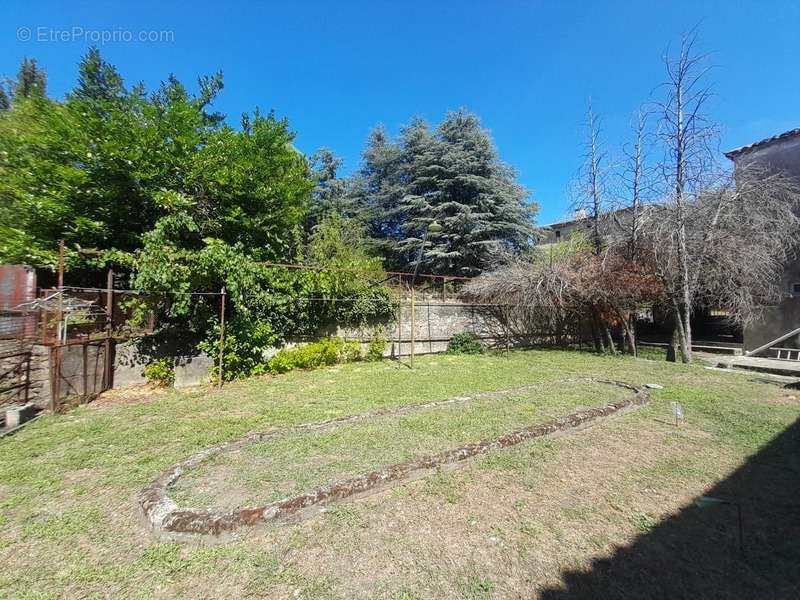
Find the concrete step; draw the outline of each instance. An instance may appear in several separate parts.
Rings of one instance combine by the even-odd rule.
[[[739,356],[743,354],[742,348],[738,346],[726,346],[722,345],[698,343],[699,344],[692,344],[692,351],[726,355]],[[671,344],[664,342],[649,342],[639,341],[637,345],[655,347],[666,348]]]
[[[773,374],[792,377],[800,377],[800,362],[758,357],[737,356],[733,358],[719,361],[717,366],[723,368],[728,368]]]

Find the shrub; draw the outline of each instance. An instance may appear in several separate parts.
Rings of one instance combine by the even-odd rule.
[[[278,340],[269,323],[251,318],[247,315],[237,314],[226,325],[223,362],[224,377],[225,381],[251,376],[261,375],[265,372],[266,367],[264,355],[269,348],[274,347],[278,344]],[[217,382],[219,378],[218,358],[219,354],[219,325],[211,329],[207,339],[200,343],[200,348],[214,359],[213,377]]]
[[[449,341],[447,349],[447,353],[452,354],[480,354],[484,352],[484,348],[482,342],[476,334],[469,332],[462,332],[454,335]]]
[[[365,359],[371,361],[377,361],[382,359],[384,354],[385,349],[388,342],[386,338],[382,335],[375,333],[370,339],[365,354]]]
[[[174,383],[175,376],[171,361],[167,358],[162,358],[149,363],[144,370],[145,376],[149,384],[161,387],[171,387]]]
[[[268,363],[270,371],[277,373],[283,373],[295,369],[307,369],[347,362],[351,362],[361,360],[362,356],[359,342],[347,342],[337,337],[331,337],[297,347],[281,349]]]
[[[348,341],[350,342],[345,342],[342,348],[340,356],[340,362],[346,363],[347,362],[354,362],[359,361],[363,358],[361,348],[360,342],[356,341]]]

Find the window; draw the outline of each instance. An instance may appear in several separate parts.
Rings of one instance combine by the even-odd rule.
[[[800,284],[799,282],[795,282],[790,285],[791,295],[794,297],[800,297]]]
[[[556,230],[555,233],[555,237],[558,241],[559,240],[561,236],[561,232],[560,230]],[[796,284],[799,285],[800,285],[800,284]]]

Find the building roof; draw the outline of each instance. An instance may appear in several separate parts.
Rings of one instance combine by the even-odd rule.
[[[800,128],[796,128],[760,141],[725,152],[725,156],[730,159],[733,160],[740,155],[751,151],[771,144],[778,141],[782,141],[796,136],[800,136]]]
[[[588,215],[573,217],[572,219],[556,222],[541,226],[540,229],[553,229],[564,228],[579,223],[591,220]],[[601,218],[613,217],[614,215],[626,213],[632,210],[629,206],[617,209],[609,210],[602,213]]]

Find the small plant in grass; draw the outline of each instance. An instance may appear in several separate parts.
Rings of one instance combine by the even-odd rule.
[[[440,468],[437,471],[426,479],[426,490],[429,494],[442,497],[449,503],[452,504],[458,503],[463,494],[463,487],[460,482],[451,474],[443,472]]]
[[[480,339],[476,334],[469,332],[462,332],[454,335],[449,341],[447,349],[448,354],[480,354],[484,352],[484,348]]]
[[[342,504],[327,509],[326,513],[333,521],[340,525],[348,527],[353,527],[358,525],[361,523],[362,517],[357,507],[351,504]]]
[[[482,577],[474,574],[469,576],[463,581],[461,585],[463,597],[472,600],[476,600],[490,598],[494,592],[495,586],[494,582],[489,577]]]
[[[631,517],[632,523],[639,532],[646,533],[653,529],[657,524],[657,520],[649,514],[640,512],[636,512]]]
[[[167,358],[162,358],[149,363],[144,370],[145,377],[148,383],[160,387],[171,387],[174,383],[175,376],[171,361]]]

